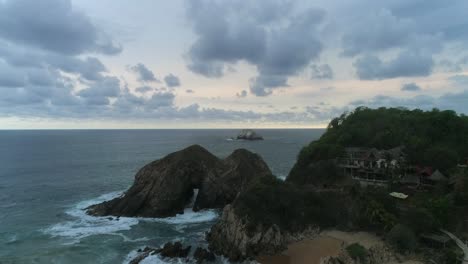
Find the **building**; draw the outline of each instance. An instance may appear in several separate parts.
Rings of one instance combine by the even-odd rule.
[[[405,161],[405,155],[402,147],[400,147],[387,150],[379,150],[375,148],[346,148],[344,156],[339,159],[338,162],[339,166],[343,169],[344,174],[359,182],[364,185],[386,185],[392,179],[399,178]]]

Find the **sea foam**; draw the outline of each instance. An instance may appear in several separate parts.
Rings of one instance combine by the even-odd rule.
[[[218,213],[214,210],[206,210],[195,212],[190,208],[184,209],[184,214],[180,214],[173,217],[164,218],[122,217],[99,217],[86,214],[86,208],[92,205],[100,203],[119,197],[123,195],[123,190],[102,195],[96,198],[80,202],[65,212],[73,219],[64,222],[58,223],[42,231],[54,237],[63,237],[70,238],[72,243],[78,242],[83,238],[94,235],[100,235],[104,234],[121,236],[124,240],[130,242],[148,240],[147,238],[130,239],[122,234],[117,232],[128,230],[142,221],[147,222],[155,222],[176,225],[176,229],[182,228],[188,225],[212,221],[218,217]]]

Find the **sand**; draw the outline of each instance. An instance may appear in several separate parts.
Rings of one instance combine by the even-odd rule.
[[[317,238],[310,240],[305,240],[290,244],[287,250],[278,255],[272,256],[264,256],[257,258],[257,261],[262,264],[319,264],[321,259],[330,256],[338,256],[342,249],[343,248],[350,244],[358,242],[365,247],[369,248],[383,243],[381,239],[374,235],[366,232],[358,232],[352,233],[333,230],[331,231],[324,231]]]
[[[291,244],[286,251],[279,255],[273,256],[264,256],[257,258],[257,262],[264,264],[311,264],[320,263],[321,258],[329,256],[337,256],[340,252],[343,241],[338,240],[338,239],[326,236],[319,236],[318,238],[311,240],[305,240]]]
[[[358,243],[368,249],[372,247],[385,244],[377,235],[365,232],[345,232],[334,230],[322,232],[317,238],[305,240],[290,244],[287,250],[278,255],[272,256],[262,256],[257,258],[257,262],[264,264],[320,264],[320,259],[331,256],[338,256],[342,249],[351,244]],[[408,261],[398,263],[399,264],[424,264],[422,262],[411,260],[406,260]],[[387,263],[388,264],[397,264],[397,263]]]

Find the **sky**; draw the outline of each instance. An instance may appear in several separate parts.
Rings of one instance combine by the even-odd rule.
[[[376,107],[399,107],[426,109],[450,109],[468,115],[468,0],[395,0],[391,1],[357,0],[342,1],[270,0],[249,1],[239,0],[175,0],[171,1],[139,0],[0,0],[0,129],[140,128],[304,128],[325,127],[330,119],[359,106]]]

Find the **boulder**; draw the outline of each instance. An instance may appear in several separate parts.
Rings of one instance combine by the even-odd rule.
[[[198,264],[209,262],[214,262],[216,258],[215,255],[215,254],[208,250],[200,247],[198,247],[195,251],[193,256],[197,263]]]
[[[162,257],[173,258],[186,258],[190,252],[191,246],[184,248],[181,242],[180,243],[179,241],[174,243],[170,242],[166,243],[163,247],[163,248],[157,251]]]
[[[259,156],[246,150],[237,150],[224,161],[218,158],[199,145],[194,145],[180,151],[170,154],[163,158],[149,163],[137,172],[133,185],[120,197],[87,208],[87,213],[96,216],[159,217],[167,217],[182,213],[189,204],[194,194],[194,189],[200,189],[194,206],[196,210],[211,208],[221,208],[226,204],[232,202],[236,195],[253,179],[271,173],[266,164]]]

